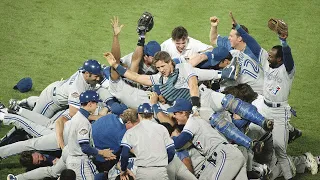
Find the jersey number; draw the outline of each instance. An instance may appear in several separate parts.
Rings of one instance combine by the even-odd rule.
[[[259,66],[255,64],[251,61],[248,59],[247,58],[244,62],[244,67],[248,67],[242,70],[242,74],[247,74],[255,79],[257,79],[257,75],[259,72]],[[252,66],[251,70],[252,68],[253,72],[249,70],[248,66],[250,65]]]

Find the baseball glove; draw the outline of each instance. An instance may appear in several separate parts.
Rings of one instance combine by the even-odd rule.
[[[148,32],[153,28],[154,24],[153,18],[152,14],[148,12],[144,12],[141,16],[138,21],[137,31],[139,35]]]
[[[279,19],[271,18],[268,22],[268,26],[271,30],[275,32],[280,36],[286,35],[287,37],[288,33],[288,26],[284,21]]]

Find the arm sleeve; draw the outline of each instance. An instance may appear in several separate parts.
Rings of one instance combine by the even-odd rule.
[[[169,163],[173,160],[175,153],[175,148],[176,147],[172,146],[167,148],[168,162]]]
[[[229,50],[233,49],[231,47],[230,41],[229,41],[227,36],[222,36],[218,35],[217,40],[217,46],[220,46],[225,47]]]
[[[122,171],[126,171],[128,164],[129,156],[130,148],[126,146],[124,146],[122,147],[121,156],[121,169]]]
[[[124,64],[128,66],[129,69],[131,65],[132,57],[133,53],[130,53],[130,54],[123,56],[125,57],[120,58],[120,61]]]
[[[249,35],[245,30],[244,31],[238,23],[236,26],[237,33],[238,32],[243,39],[244,43],[245,41],[247,45],[256,57],[259,58],[260,53],[261,49],[261,47],[254,38]]]
[[[87,142],[83,142],[85,143],[80,143],[80,145],[82,152],[88,155],[92,155],[94,156],[98,155],[98,150],[95,148],[91,147],[89,143]]]
[[[198,76],[198,80],[201,81],[212,80],[216,80],[221,78],[221,71],[217,70],[209,69],[204,69],[194,68],[194,70],[197,76]]]
[[[82,124],[84,123],[78,125],[79,128],[77,129],[79,129],[77,135],[77,139],[79,144],[84,143],[90,143],[90,130],[89,126],[88,128],[89,124]]]
[[[174,145],[176,149],[182,148],[188,141],[192,139],[193,135],[190,134],[192,133],[186,132],[182,132],[179,136],[173,137]]]
[[[281,40],[282,47],[283,53],[283,62],[286,68],[286,70],[289,74],[293,69],[294,67],[294,63],[291,51],[291,49],[287,44],[285,40]]]

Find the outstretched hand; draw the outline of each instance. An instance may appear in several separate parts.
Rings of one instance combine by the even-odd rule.
[[[231,11],[230,10],[229,14],[232,20],[232,23],[235,27],[237,24],[237,23]]]
[[[104,52],[104,57],[107,61],[109,65],[113,67],[117,65],[118,64],[116,60],[111,52],[106,52],[105,54]]]
[[[124,25],[123,24],[119,26],[119,20],[117,16],[114,16],[113,20],[112,18],[111,20],[111,24],[113,28],[113,32],[116,37],[119,33],[120,33],[122,28]]]

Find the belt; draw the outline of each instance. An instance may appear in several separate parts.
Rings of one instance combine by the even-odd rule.
[[[158,167],[167,167],[165,166],[136,166],[140,168],[145,168]]]
[[[271,103],[273,102],[270,103],[265,100],[264,101],[265,105],[267,105],[269,107],[274,107],[272,108],[279,107],[281,106],[281,103]]]
[[[56,87],[54,87],[53,90],[53,96],[56,96]]]

